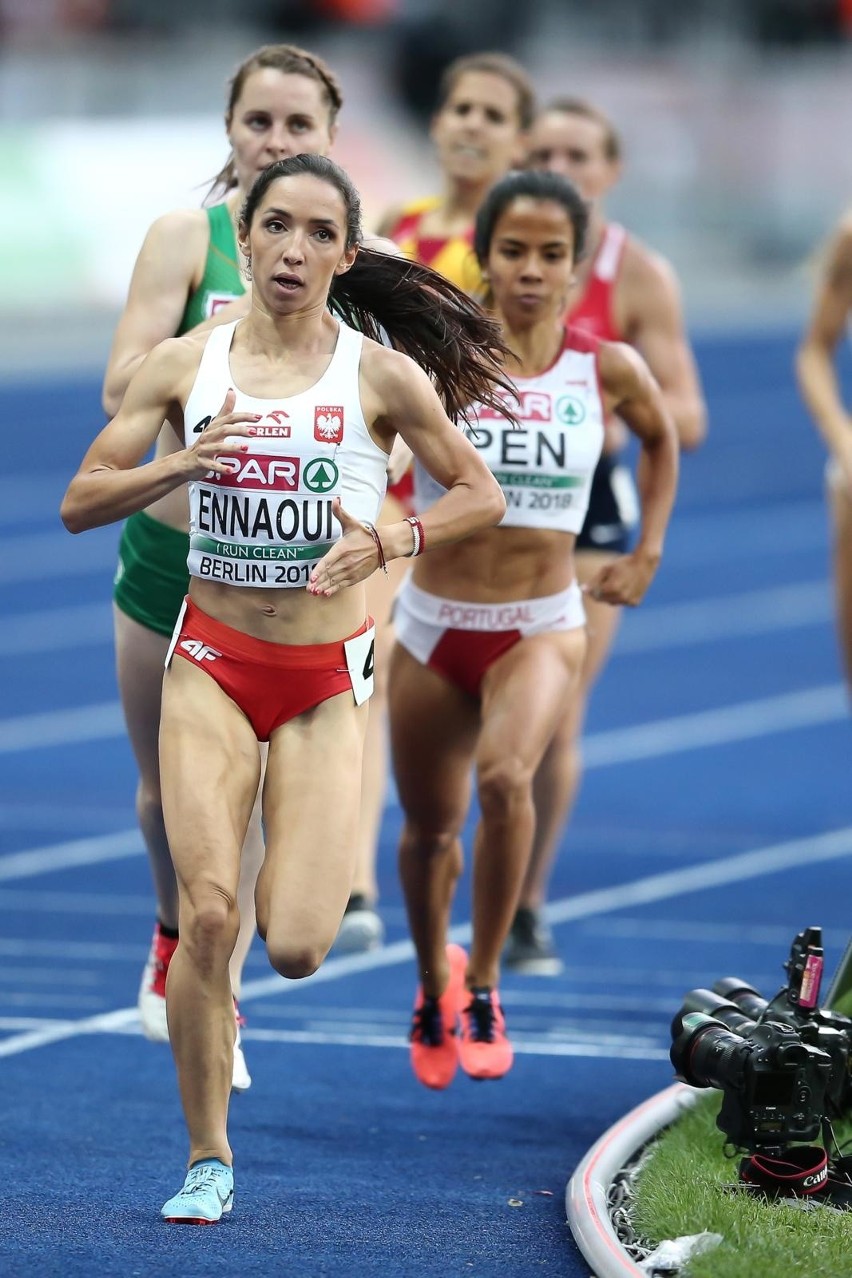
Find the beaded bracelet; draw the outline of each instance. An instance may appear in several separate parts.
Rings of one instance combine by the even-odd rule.
[[[376,546],[378,554],[378,567],[388,576],[386,560],[381,540],[377,529],[373,523],[364,520],[362,525],[372,538]]]
[[[413,531],[414,541],[412,550],[407,557],[415,557],[421,554],[425,549],[425,534],[421,520],[415,516],[408,516],[405,521],[409,523]]]

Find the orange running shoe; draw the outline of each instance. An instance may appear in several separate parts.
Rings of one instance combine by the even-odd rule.
[[[418,987],[410,1036],[410,1057],[413,1070],[419,1081],[429,1088],[440,1090],[448,1086],[456,1073],[459,1057],[457,1021],[465,990],[464,981],[468,955],[459,945],[451,944],[445,948],[450,968],[450,977],[444,993],[438,998],[424,996],[422,987]]]
[[[502,1078],[512,1067],[514,1052],[505,1030],[505,1021],[496,990],[488,987],[481,987],[470,990],[470,1002],[461,1010],[461,1037],[459,1047],[459,1057],[462,1068],[470,1077],[479,1080]]]

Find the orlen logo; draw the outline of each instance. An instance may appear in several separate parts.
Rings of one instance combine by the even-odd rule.
[[[290,417],[284,410],[274,410],[266,415],[260,423],[250,429],[250,433],[253,437],[264,438],[291,438],[291,426],[284,421]]]
[[[229,488],[237,488],[248,491],[295,491],[299,489],[300,463],[298,458],[280,456],[260,455],[245,457],[230,455],[221,455],[216,459],[227,468],[227,473],[209,471],[205,477],[207,482],[222,483]]]
[[[325,443],[338,444],[342,442],[344,426],[344,411],[343,406],[320,405],[315,408],[314,437],[316,441]]]
[[[506,400],[507,408],[519,421],[535,423],[546,423],[552,420],[552,398],[549,393],[537,391],[520,391],[517,396],[517,405],[513,406],[510,401]],[[482,406],[476,411],[480,421],[493,420],[503,420],[502,415],[493,408]]]

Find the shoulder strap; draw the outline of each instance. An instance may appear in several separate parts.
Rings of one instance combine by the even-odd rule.
[[[610,282],[616,278],[627,239],[627,233],[624,227],[616,223],[610,223],[606,227],[593,267],[593,274],[602,280]]]
[[[222,202],[209,207],[205,210],[208,218],[210,229],[210,245],[229,259],[236,260],[237,249],[232,218],[226,203]]]

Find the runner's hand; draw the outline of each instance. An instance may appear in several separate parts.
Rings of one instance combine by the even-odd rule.
[[[647,555],[638,550],[623,556],[604,566],[583,589],[592,599],[615,606],[624,605],[634,607],[641,602],[655,575],[660,557]]]
[[[330,597],[342,589],[364,580],[374,572],[379,564],[378,549],[371,535],[362,524],[344,510],[339,498],[333,498],[332,512],[343,530],[343,536],[314,567],[307,589],[309,593],[317,596]]]
[[[190,479],[198,479],[211,472],[226,474],[233,470],[233,466],[218,460],[221,454],[234,454],[246,451],[250,444],[238,442],[237,437],[250,437],[253,433],[249,424],[260,420],[262,414],[252,413],[236,413],[232,412],[236,397],[233,389],[228,389],[220,411],[201,432],[198,439],[186,452]]]

